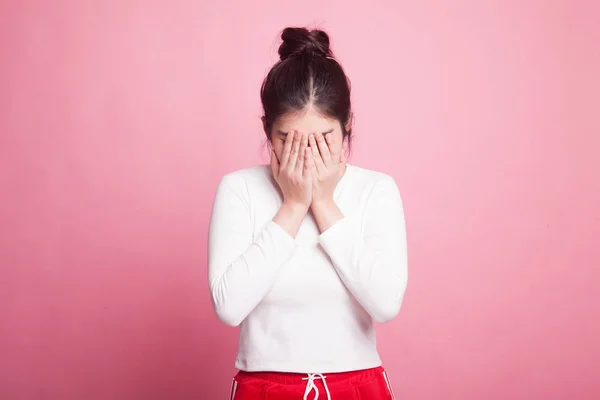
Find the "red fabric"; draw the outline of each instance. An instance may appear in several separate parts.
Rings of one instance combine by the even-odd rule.
[[[267,372],[250,372],[240,371],[234,378],[231,390],[230,400],[302,400],[307,386],[307,374]],[[364,370],[339,373],[323,374],[331,396],[331,400],[394,400],[393,394],[386,371],[381,367]],[[316,378],[314,382],[319,391],[318,400],[328,400],[327,394],[322,379]],[[309,400],[315,399],[316,394],[313,389],[308,396]]]

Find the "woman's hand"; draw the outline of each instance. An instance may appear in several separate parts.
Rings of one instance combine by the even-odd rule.
[[[333,203],[333,195],[335,187],[345,172],[346,164],[346,159],[342,151],[338,150],[342,148],[333,142],[332,136],[328,135],[325,137],[319,133],[309,135],[309,142],[312,153],[312,158],[309,163],[314,166],[312,200],[311,206],[314,208],[325,204],[329,204]]]
[[[287,136],[280,161],[272,150],[271,154],[271,166],[273,175],[281,190],[284,198],[284,205],[296,209],[304,209],[306,212],[310,206],[312,201],[313,183],[313,162],[312,158],[313,154],[308,147],[308,138],[306,134],[301,134],[296,131],[290,131]]]

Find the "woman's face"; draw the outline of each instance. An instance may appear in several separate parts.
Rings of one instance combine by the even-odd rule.
[[[277,119],[273,124],[271,134],[271,143],[278,160],[281,160],[286,135],[291,131],[297,131],[300,133],[308,134],[312,133],[319,134],[324,134],[324,136],[331,136],[332,141],[330,147],[341,154],[343,143],[343,136],[340,124],[338,120],[325,117],[319,114],[311,107],[306,112],[287,114]]]

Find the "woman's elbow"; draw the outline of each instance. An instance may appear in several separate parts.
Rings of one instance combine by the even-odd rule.
[[[232,327],[236,327],[240,325],[244,318],[241,314],[231,307],[228,307],[221,305],[214,304],[215,313],[219,320],[226,325]]]
[[[228,326],[235,327],[239,326],[245,317],[242,313],[241,310],[229,301],[228,297],[223,292],[222,288],[216,285],[211,285],[211,297],[214,311],[219,320]]]
[[[371,315],[374,321],[378,323],[385,323],[389,322],[395,318],[399,314],[401,304],[398,301],[397,303],[382,305],[378,307],[376,311],[372,312]]]
[[[371,314],[375,322],[380,323],[385,323],[389,322],[395,318],[398,314],[401,308],[403,302],[404,294],[406,289],[406,285],[407,284],[403,283],[400,288],[396,289],[395,293],[389,298],[383,300],[376,306],[374,310]]]

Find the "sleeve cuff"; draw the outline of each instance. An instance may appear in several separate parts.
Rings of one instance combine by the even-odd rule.
[[[326,251],[341,246],[350,243],[354,235],[354,228],[352,225],[352,221],[348,217],[344,217],[331,226],[318,237],[318,241]]]
[[[270,235],[273,239],[275,243],[283,252],[295,250],[298,246],[297,241],[286,231],[281,226],[271,220],[267,225],[265,229]]]

